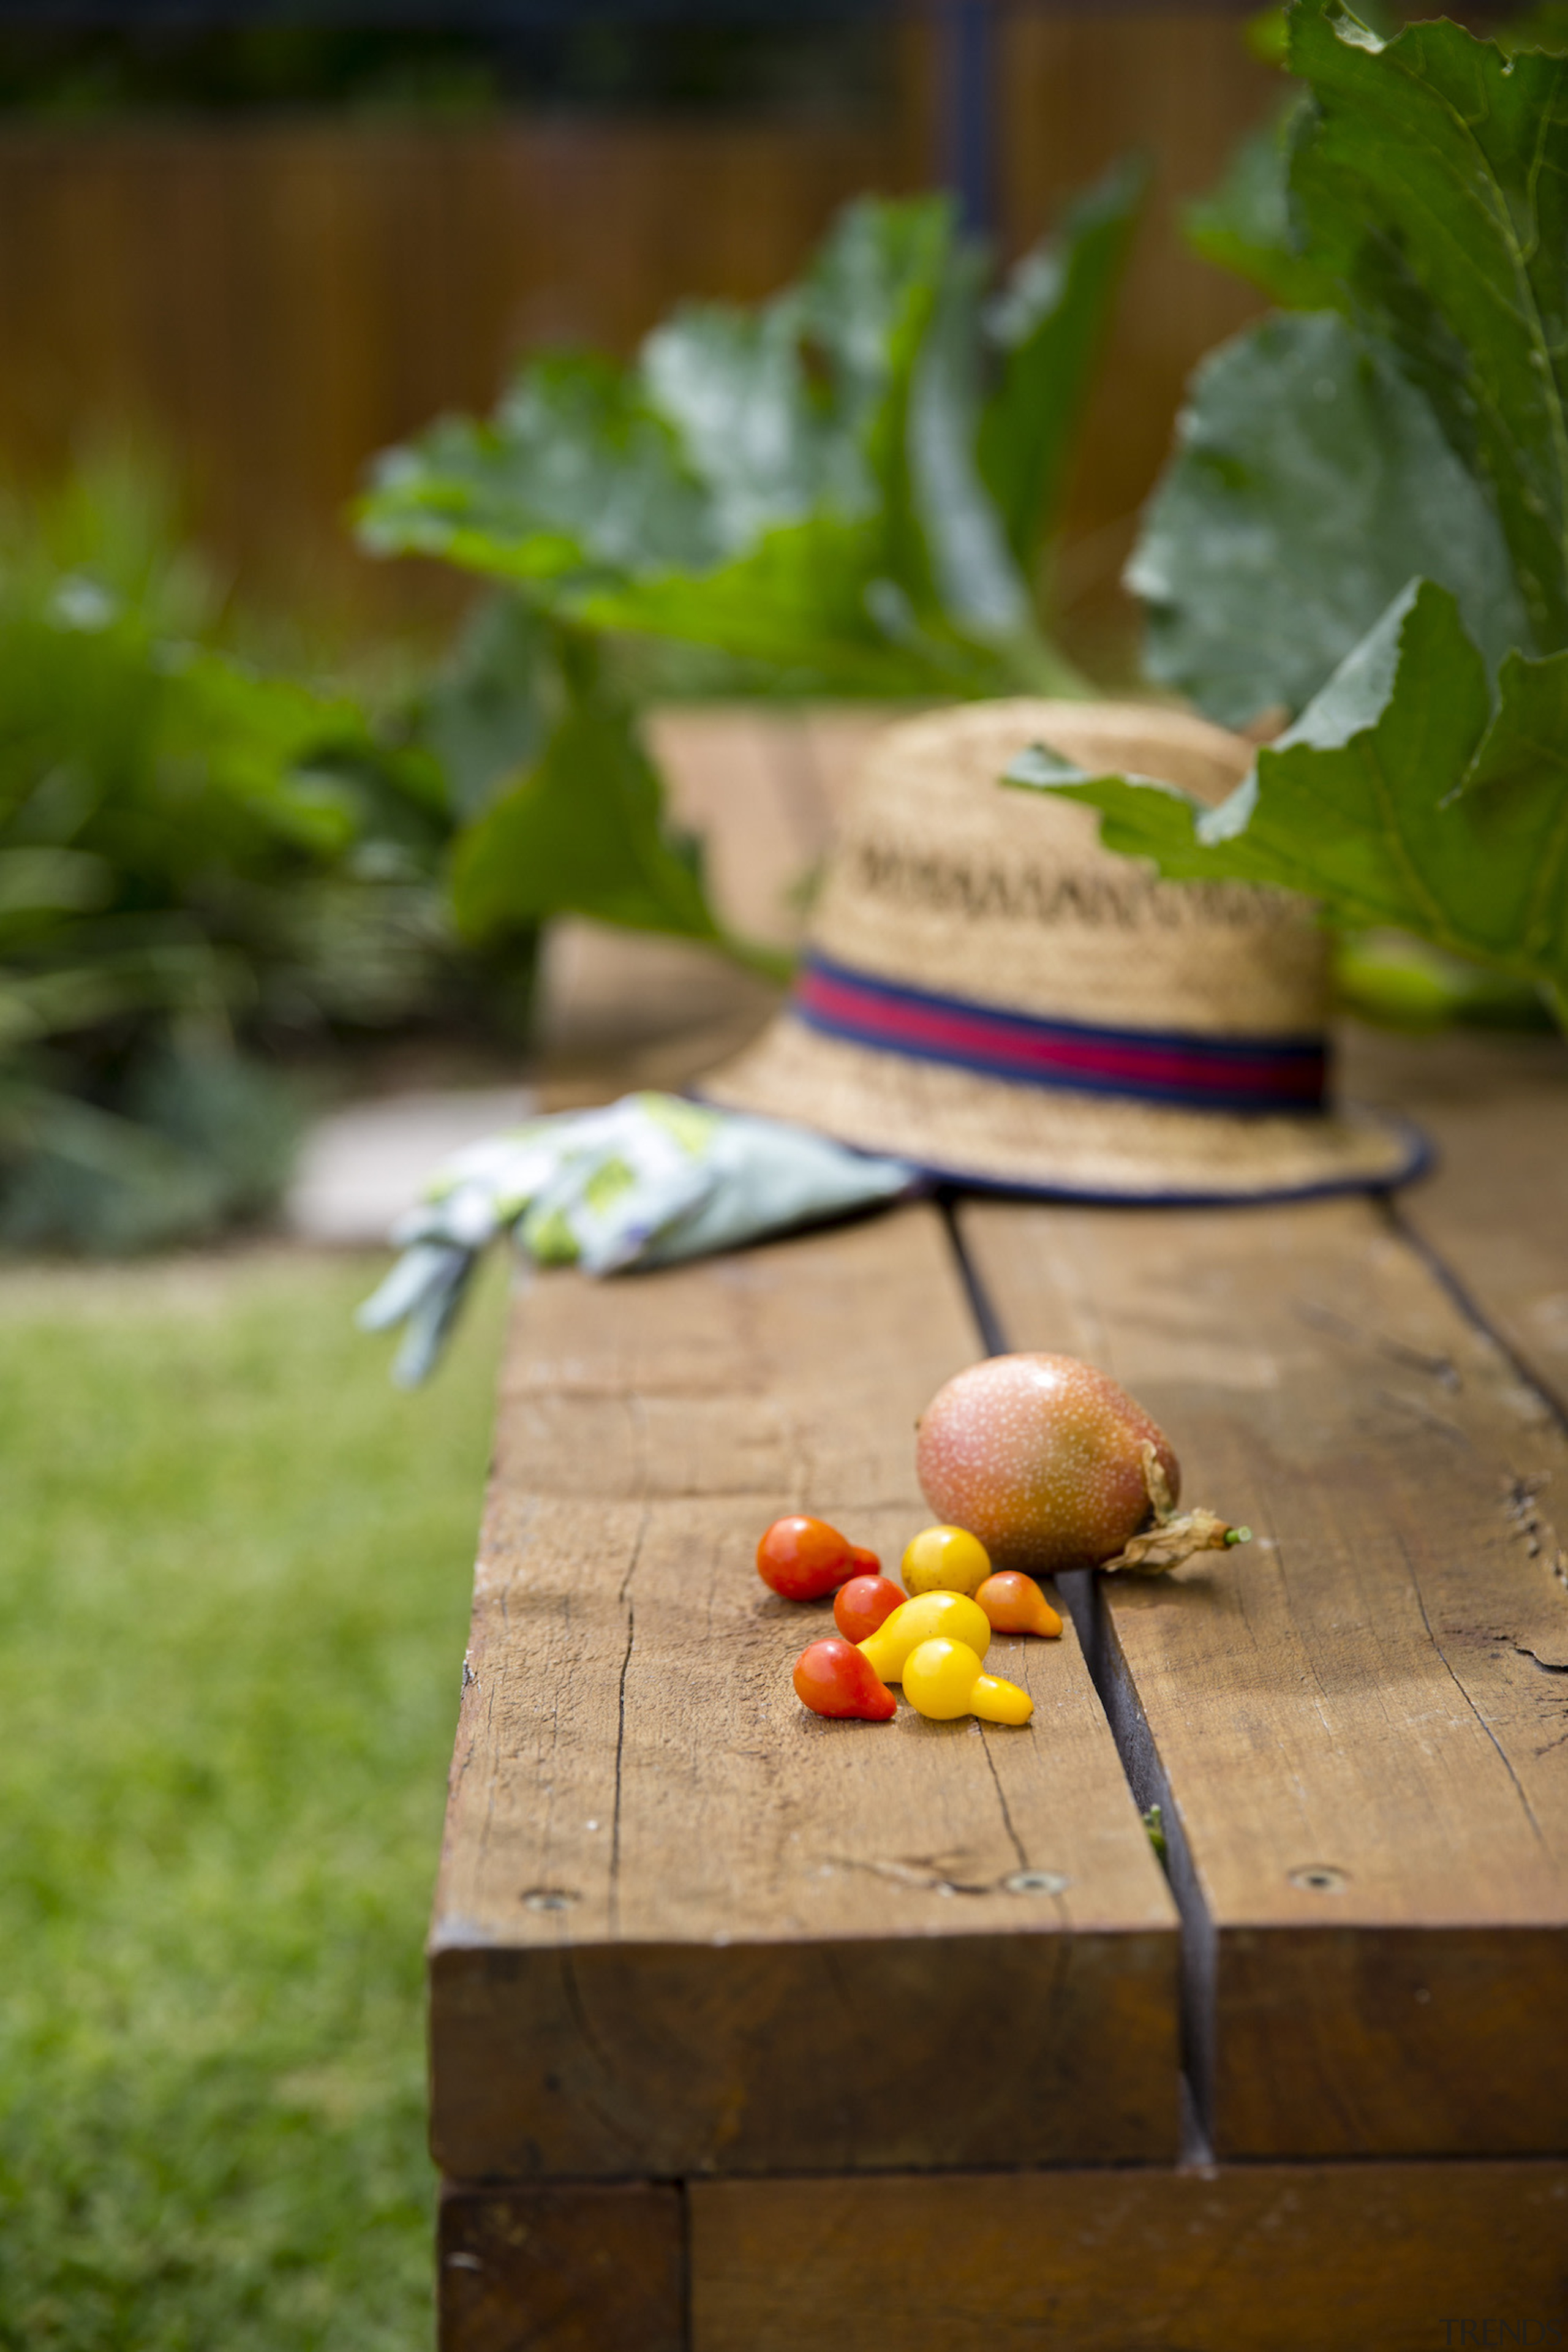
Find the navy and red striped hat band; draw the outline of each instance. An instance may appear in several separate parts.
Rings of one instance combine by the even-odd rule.
[[[1229,1114],[1321,1114],[1327,1105],[1327,1046],[1321,1035],[1234,1039],[1193,1034],[1128,1031],[1033,1016],[885,981],[812,952],[803,961],[792,1000],[793,1014],[816,1031],[855,1044],[1011,1082]]]

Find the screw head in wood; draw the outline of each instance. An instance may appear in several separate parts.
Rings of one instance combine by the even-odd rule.
[[[1303,1867],[1289,1873],[1289,1883],[1305,1891],[1321,1893],[1343,1891],[1349,1882],[1348,1874],[1334,1866],[1319,1864]]]
[[[1015,1895],[1055,1895],[1064,1891],[1070,1882],[1067,1875],[1054,1871],[1025,1869],[1013,1873],[1001,1881],[1003,1890]]]

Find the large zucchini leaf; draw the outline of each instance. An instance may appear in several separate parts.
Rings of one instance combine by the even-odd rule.
[[[1212,353],[1196,373],[1178,429],[1178,454],[1150,504],[1127,581],[1146,605],[1145,662],[1153,677],[1184,690],[1223,724],[1243,724],[1266,709],[1299,711],[1410,579],[1426,575],[1455,592],[1470,628],[1493,662],[1531,635],[1502,531],[1485,487],[1452,450],[1429,404],[1405,376],[1390,349],[1330,312],[1275,318]]]

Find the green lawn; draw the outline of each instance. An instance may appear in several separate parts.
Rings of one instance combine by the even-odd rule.
[[[0,1274],[0,2346],[21,2352],[412,2351],[430,2342],[432,2177],[425,2149],[421,1956],[454,1721],[505,1286],[497,1268],[433,1386],[410,1398],[387,1385],[385,1348],[355,1333],[350,1314],[377,1267],[278,1251],[123,1270]]]

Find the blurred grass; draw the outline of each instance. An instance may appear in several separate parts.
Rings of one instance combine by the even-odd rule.
[[[432,2177],[425,2149],[421,1946],[436,1861],[491,1414],[505,1278],[494,1268],[441,1377],[415,1398],[389,1389],[384,1350],[354,1332],[350,1313],[379,1266],[274,1252],[110,1271],[30,1269],[0,1278],[0,2346],[21,2352],[393,2352],[430,2342]]]

